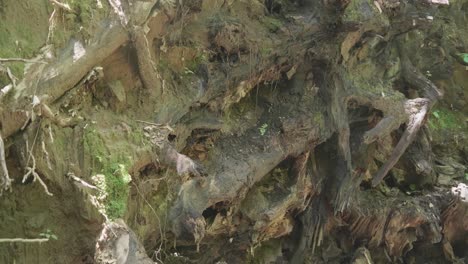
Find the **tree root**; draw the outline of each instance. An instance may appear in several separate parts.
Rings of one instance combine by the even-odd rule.
[[[61,117],[58,113],[54,114],[50,108],[45,104],[44,103],[40,103],[37,107],[37,115],[45,117],[52,121],[52,123],[53,123],[60,127],[72,127],[78,124],[81,120],[80,118],[66,117],[68,118]]]
[[[426,114],[429,110],[431,103],[430,99],[420,98],[409,100],[406,103],[405,107],[410,119],[408,123],[407,122],[407,127],[400,140],[396,146],[387,162],[381,167],[372,180],[372,184],[374,187],[378,185],[398,161],[403,154],[407,148],[413,141],[424,122]]]
[[[455,197],[445,190],[439,190],[432,194],[415,197],[409,201],[406,196],[399,196],[394,198],[380,197],[378,204],[368,198],[380,195],[373,191],[361,192],[353,205],[342,217],[343,222],[339,225],[347,224],[352,240],[368,241],[366,246],[370,248],[384,247],[390,257],[395,259],[404,255],[413,248],[413,244],[420,243],[436,244],[442,242],[443,249],[450,251],[452,243],[461,242],[466,235],[466,231],[463,226],[468,213],[468,204]]]
[[[22,183],[25,183],[26,181],[29,177],[31,174],[33,177],[33,181],[34,183],[37,179],[44,189],[45,193],[50,196],[53,196],[53,194],[49,192],[48,188],[44,181],[41,179],[39,175],[36,171],[36,161],[34,157],[30,151],[29,154],[32,160],[32,167],[26,167],[27,173],[23,176]]]
[[[4,142],[1,135],[0,136],[0,166],[1,170],[0,187],[0,195],[5,191],[11,190],[11,183],[12,181],[9,176],[7,165],[6,166],[5,149]]]
[[[39,243],[48,242],[49,240],[49,238],[37,238],[33,239],[21,238],[0,238],[0,243]]]
[[[140,75],[144,85],[146,89],[155,91],[153,93],[160,95],[164,93],[162,85],[162,79],[159,73],[156,65],[153,59],[153,56],[149,48],[152,47],[152,40],[147,39],[146,33],[143,26],[135,26],[132,33],[134,35],[132,36],[137,54],[138,63]]]
[[[402,76],[405,81],[423,94],[424,98],[410,99],[405,102],[405,111],[409,118],[406,129],[397,145],[393,151],[389,159],[379,170],[372,181],[374,187],[378,185],[397,162],[415,138],[418,132],[424,123],[427,114],[435,103],[439,99],[443,96],[443,92],[439,91],[435,84],[422,74],[418,69],[414,67],[409,58],[400,46],[400,50],[402,65]]]

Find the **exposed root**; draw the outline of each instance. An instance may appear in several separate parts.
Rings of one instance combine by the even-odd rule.
[[[71,180],[73,180],[75,184],[78,188],[83,189],[82,187],[93,190],[98,190],[99,188],[91,184],[90,184],[82,179],[76,176],[74,173],[70,172],[65,175]]]
[[[387,162],[379,170],[372,181],[372,184],[374,187],[378,185],[398,161],[403,154],[407,148],[413,141],[416,137],[417,133],[423,124],[431,103],[429,99],[421,98],[417,98],[419,99],[408,100],[406,104],[406,110],[409,115],[409,122],[407,123],[407,127],[403,135],[397,145],[393,151],[391,156]]]
[[[156,153],[158,157],[158,161],[167,166],[177,171],[178,175],[182,176],[186,176],[190,175],[192,176],[199,177],[205,175],[202,166],[197,163],[190,158],[185,155],[179,153],[167,140],[169,133],[173,131],[171,127],[167,125],[154,124],[144,128],[145,134],[156,148]],[[145,123],[151,123],[144,121],[138,121]]]
[[[49,0],[53,5],[58,7],[63,10],[70,13],[75,13],[76,15],[76,13],[68,4],[59,2],[60,1],[54,0]]]
[[[10,84],[4,87],[0,90],[0,100],[2,99],[4,95],[11,91],[14,87],[13,84]]]
[[[57,7],[54,5],[53,4],[54,8],[50,16],[48,22],[49,20],[48,36],[47,34],[46,44],[49,44],[50,41],[53,36],[54,29],[56,25],[55,18],[56,13],[57,11]]]
[[[153,59],[152,52],[151,54],[150,47],[152,46],[152,42],[147,38],[146,33],[144,26],[135,26],[133,30],[133,37],[135,48],[137,52],[138,64],[140,71],[140,75],[144,85],[146,89],[156,90],[156,94],[162,94],[162,89],[161,85],[162,79],[158,71],[156,64]]]
[[[49,192],[47,185],[44,182],[40,177],[36,171],[36,161],[34,157],[30,151],[29,154],[32,161],[32,167],[26,167],[27,173],[23,176],[22,183],[26,183],[25,182],[29,177],[31,174],[33,177],[33,181],[34,183],[37,179],[39,182],[43,187],[46,194],[50,196],[53,196],[53,194]]]
[[[58,126],[63,127],[72,127],[76,125],[79,121],[82,121],[78,118],[74,118],[70,117],[65,118],[58,115],[60,114],[54,114],[50,108],[45,104],[43,103],[38,103],[37,113],[39,116],[43,116],[47,118],[52,121],[52,122]]]
[[[6,69],[7,75],[10,80],[12,85],[13,85],[13,88],[17,87],[16,86],[16,81],[19,79],[15,76],[14,76],[9,67],[6,67]]]
[[[118,16],[121,22],[122,26],[123,26],[127,25],[128,21],[128,18],[127,18],[123,9],[121,1],[117,0],[108,0],[109,5],[113,8],[114,11]]]
[[[379,169],[372,182],[372,186],[377,186],[398,161],[408,147],[414,140],[419,130],[423,124],[426,116],[430,109],[435,103],[439,99],[443,96],[442,92],[427,78],[414,67],[406,54],[402,51],[402,61],[403,77],[406,82],[415,88],[424,95],[425,98],[419,98],[405,101],[405,110],[409,118],[406,129],[388,161]]]
[[[27,59],[21,58],[0,58],[0,62],[17,62],[34,63],[47,64],[47,62],[34,60]]]
[[[49,170],[52,170],[52,166],[50,160],[49,154],[46,148],[45,141],[42,141],[41,144],[43,153],[44,153],[47,164]]]
[[[10,190],[11,192],[11,184],[12,180],[10,178],[8,173],[8,169],[6,165],[5,152],[4,142],[0,134],[0,165],[1,170],[0,187],[0,195],[1,195],[3,191],[7,191]]]
[[[49,240],[49,238],[36,238],[32,239],[22,238],[0,238],[0,243],[39,243],[48,242]]]

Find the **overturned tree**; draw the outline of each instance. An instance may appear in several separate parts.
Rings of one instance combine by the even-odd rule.
[[[466,3],[457,2],[448,6],[441,2],[373,1],[360,0],[319,2],[311,1],[160,1],[92,1],[80,4],[51,1],[46,8],[45,46],[32,59],[0,58],[0,69],[5,72],[0,95],[0,151],[2,207],[14,213],[3,223],[14,227],[0,237],[29,237],[46,229],[55,229],[59,239],[57,243],[48,243],[45,256],[57,249],[78,248],[69,256],[55,256],[55,262],[141,263],[183,261],[243,263],[254,262],[329,263],[333,262],[376,263],[437,260],[455,262],[465,257],[467,204],[465,184],[450,190],[465,177],[466,151],[465,120],[451,128],[456,142],[450,152],[443,145],[442,111],[466,111],[466,101],[453,103],[453,92],[444,91],[450,98],[442,98],[444,87],[460,85],[465,80],[455,73],[467,48],[462,25],[466,25]],[[30,262],[27,252],[13,253],[7,248],[2,250],[6,262],[16,259]],[[19,81],[11,71],[10,63],[26,65]],[[28,213],[46,205],[51,208],[50,216]],[[20,192],[30,192],[35,199],[32,204],[19,196]],[[68,44],[53,36],[69,32]],[[432,256],[417,254],[426,249],[435,249]],[[81,239],[74,243],[60,243],[78,235]],[[69,23],[81,23],[79,29],[68,28]],[[61,15],[67,19],[60,22],[55,18]],[[24,223],[10,219],[25,218]],[[36,181],[43,186],[30,185]]]

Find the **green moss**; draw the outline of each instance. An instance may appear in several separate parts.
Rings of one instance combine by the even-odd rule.
[[[38,49],[43,46],[46,38],[47,31],[47,23],[40,23],[47,20],[46,6],[42,3],[37,1],[30,2],[18,1],[9,1],[9,3],[4,5],[3,13],[0,15],[2,22],[0,25],[0,57],[5,58],[31,58]],[[15,76],[21,79],[23,77],[24,63],[13,62],[9,62],[5,63]],[[4,75],[0,73],[0,88],[11,82]]]
[[[283,22],[280,20],[276,18],[270,16],[266,16],[261,19],[262,24],[264,24],[267,29],[272,32],[277,32],[282,26],[283,28]]]
[[[441,131],[445,132],[449,130],[456,132],[461,132],[466,131],[467,127],[465,120],[464,122],[464,117],[463,113],[449,110],[445,108],[440,107],[433,110],[428,123],[430,129],[434,131]]]
[[[262,47],[260,50],[261,55],[263,56],[267,56],[271,54],[273,50],[272,48]]]
[[[169,69],[169,62],[167,60],[160,58],[158,62],[159,68],[159,70],[164,71],[168,69]]]
[[[247,263],[251,264],[272,263],[273,263],[276,258],[281,255],[281,239],[270,239],[270,240],[263,242],[257,247],[254,248],[254,252],[251,252],[254,254],[249,254],[247,257]]]
[[[149,144],[149,141],[146,136],[145,138],[143,131],[142,130],[138,128],[134,128],[132,133],[131,134],[130,138],[135,144],[140,145],[144,145]]]
[[[196,72],[200,64],[208,63],[207,62],[208,60],[205,54],[203,53],[199,53],[196,57],[188,62],[186,66],[188,70],[189,70],[192,72]]]
[[[111,219],[123,217],[126,211],[129,190],[128,189],[128,184],[131,180],[131,176],[128,172],[128,164],[130,163],[128,159],[111,152],[107,149],[104,141],[98,132],[94,129],[91,128],[86,130],[84,140],[85,152],[92,158],[92,170],[93,174],[101,174],[105,176],[97,179],[96,185],[104,192],[101,195],[106,215]]]
[[[323,115],[323,113],[319,112],[315,112],[313,119],[313,121],[316,127],[323,128],[325,128],[325,121]]]
[[[368,0],[352,0],[348,5],[345,10],[344,15],[344,19],[347,21],[364,21],[369,19],[373,16],[377,14],[377,11],[372,3]]]

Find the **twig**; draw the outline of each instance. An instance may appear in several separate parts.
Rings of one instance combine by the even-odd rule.
[[[47,64],[47,62],[41,61],[32,60],[28,59],[20,58],[0,58],[0,62],[19,62],[32,63],[36,63]]]
[[[0,196],[3,191],[11,190],[11,183],[12,181],[9,176],[8,169],[6,165],[5,152],[4,146],[4,142],[0,134],[0,163],[2,171],[2,177],[0,180]]]
[[[22,238],[0,238],[0,243],[12,243],[16,242],[25,243],[37,243],[48,242],[49,240],[49,238],[36,238],[32,239]]]

